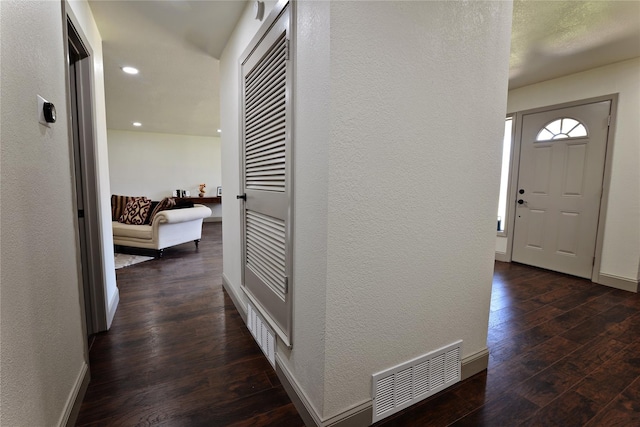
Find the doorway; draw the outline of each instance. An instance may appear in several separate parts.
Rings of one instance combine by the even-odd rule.
[[[92,59],[90,50],[71,20],[67,15],[67,57],[69,113],[70,130],[73,142],[73,156],[78,232],[78,244],[80,255],[84,318],[86,326],[86,339],[96,333],[107,330],[103,266],[103,256],[100,235],[100,221],[98,211],[98,185],[96,173],[96,160],[92,102]]]
[[[579,105],[522,113],[520,127],[520,161],[517,181],[512,256],[513,261],[590,279],[594,273],[605,165],[612,101],[612,99],[584,103]]]

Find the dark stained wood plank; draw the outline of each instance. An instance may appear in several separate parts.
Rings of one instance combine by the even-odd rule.
[[[222,261],[221,223],[204,223],[202,240],[197,250],[192,243],[167,249],[163,258],[154,260],[117,270],[117,280],[120,293],[120,303],[110,332],[95,336],[90,353],[91,380],[77,422],[78,426],[193,425],[219,426],[245,422],[249,425],[280,425],[303,426],[302,422],[274,372],[248,331],[229,297],[221,286]]]
[[[621,393],[606,407],[586,424],[586,427],[606,426],[615,427],[640,426],[640,378],[638,378],[626,389]]]
[[[562,395],[551,403],[544,407],[523,423],[520,425],[529,427],[550,426],[577,427],[581,427],[598,413],[598,405],[594,402],[572,391]]]
[[[438,422],[431,423],[429,416],[436,420],[445,419],[442,410],[456,416],[470,406],[472,410],[449,425],[460,426],[592,426],[623,426],[638,425],[640,376],[629,365],[640,366],[633,354],[640,355],[640,295],[603,287],[585,280],[513,263],[509,264],[496,262],[487,344],[490,350],[489,369],[378,424],[382,426],[419,426],[442,425]],[[606,392],[610,403],[604,407],[602,401],[595,401],[577,392],[578,387],[591,375],[594,381],[598,380],[598,372],[608,363],[620,363],[620,369],[608,369],[617,378]],[[449,403],[457,400],[445,396],[454,394],[465,403],[453,406],[435,405],[436,398]]]
[[[273,370],[260,351],[221,285],[222,264],[221,223],[206,223],[200,249],[188,244],[167,249],[163,258],[118,270],[117,277],[121,300],[111,331],[94,337],[90,352],[92,380],[83,403],[77,426],[274,426],[299,427],[303,423]],[[380,422],[378,426],[579,426],[640,426],[640,295],[600,286],[585,280],[515,263],[496,262],[487,342],[490,352],[489,369]]]

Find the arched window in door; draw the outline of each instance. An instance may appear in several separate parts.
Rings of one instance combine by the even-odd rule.
[[[587,137],[587,131],[585,126],[577,120],[566,117],[564,118],[556,119],[548,124],[539,131],[536,138],[536,142],[548,141],[560,139]]]

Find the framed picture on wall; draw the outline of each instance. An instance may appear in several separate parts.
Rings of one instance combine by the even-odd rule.
[[[219,186],[218,185],[216,195],[217,197],[221,197],[222,195],[222,188],[223,187]]]

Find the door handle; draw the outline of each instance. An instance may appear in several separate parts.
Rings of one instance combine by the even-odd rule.
[[[238,195],[235,197],[238,199],[243,199],[245,201],[247,200],[247,196],[245,192],[244,194]]]
[[[527,202],[522,199],[520,199],[516,202],[520,205],[527,205]]]

